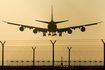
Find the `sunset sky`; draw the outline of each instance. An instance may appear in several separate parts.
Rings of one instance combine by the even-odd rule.
[[[104,10],[105,5],[105,1],[103,0],[86,0],[88,1],[80,0],[40,0],[42,1],[36,0],[8,0],[0,0],[0,33],[0,39],[3,40],[38,40],[61,39],[104,39],[105,37],[105,32],[104,34],[105,26],[104,22],[105,20],[105,8]],[[57,32],[57,36],[53,37],[51,35],[51,37],[46,34],[48,36],[44,37],[43,36],[42,32],[35,34],[34,35],[33,30],[29,30],[27,27],[22,33],[19,29],[19,26],[10,25],[3,22],[2,21],[2,20],[11,22],[25,25],[34,26],[38,27],[47,28],[47,24],[42,23],[35,21],[36,19],[39,20],[50,21],[51,19],[51,5],[53,5],[53,11],[54,21],[66,20],[70,20],[68,22],[62,23],[57,25],[58,28],[62,28],[67,27],[81,25],[93,23],[103,21],[103,22],[97,25],[86,27],[86,31],[85,32],[81,32],[80,29],[73,30],[73,32],[72,34],[64,33],[63,32],[62,37],[59,37],[59,35]]]
[[[58,40],[75,39],[98,39],[99,42],[99,39],[105,39],[105,0],[0,0],[0,40],[3,41],[7,41],[6,44],[8,44],[8,42],[7,40],[11,41],[12,39],[12,42],[18,40],[41,40],[39,41],[49,40],[49,45],[50,43],[51,45],[50,40]],[[79,28],[75,30],[73,30],[72,34],[64,33],[62,33],[62,37],[59,37],[59,35],[57,32],[57,36],[48,36],[48,32],[46,35],[46,37],[43,37],[43,33],[42,32],[35,34],[34,35],[32,28],[30,31],[27,27],[22,33],[19,29],[19,26],[16,26],[12,25],[2,22],[2,20],[19,24],[27,25],[32,26],[38,27],[47,28],[47,24],[41,23],[34,20],[37,20],[50,21],[51,19],[51,5],[53,5],[53,16],[54,21],[69,20],[69,21],[64,23],[58,24],[57,25],[58,28],[62,28],[74,26],[83,25],[103,21],[103,22],[97,25],[89,26],[86,27],[86,31],[85,32],[81,32],[81,31]],[[29,49],[30,48],[30,55],[32,51],[31,47],[27,48],[25,49]],[[101,52],[102,50],[102,44],[101,46]],[[66,52],[67,50],[67,45],[66,47]],[[58,59],[62,56],[60,55]],[[6,57],[8,57],[8,54],[5,55],[7,55]],[[10,54],[13,52],[9,52]],[[7,58],[9,59],[13,58],[11,57],[12,58]],[[62,42],[65,43],[65,42],[66,41]],[[51,49],[51,48],[52,47],[48,48]],[[68,52],[64,53],[67,54],[67,53]],[[103,57],[103,55],[100,56]],[[8,60],[6,58],[4,59]],[[18,51],[17,53],[19,54]],[[87,54],[82,54],[85,55]],[[8,47],[7,49],[9,49]],[[8,52],[7,50],[6,52]],[[98,54],[100,54],[99,52]],[[77,53],[76,55],[78,55]],[[84,55],[83,57],[85,57]],[[41,58],[40,56],[39,58]],[[75,53],[75,50],[74,51]]]

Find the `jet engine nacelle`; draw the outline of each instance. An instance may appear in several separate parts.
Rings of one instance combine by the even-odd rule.
[[[82,27],[81,30],[83,32],[87,29],[84,27]]]
[[[37,32],[38,31],[34,29],[33,32],[34,33],[36,34]]]
[[[68,29],[68,34],[71,34],[72,32],[71,28],[69,31]]]
[[[22,25],[19,29],[20,31],[24,31],[24,27]]]

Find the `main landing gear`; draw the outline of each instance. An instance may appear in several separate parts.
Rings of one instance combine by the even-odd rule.
[[[60,35],[58,36],[62,36],[62,32],[58,34]]]
[[[53,31],[52,36],[56,36],[57,35],[55,31],[54,33]]]
[[[46,36],[46,33],[44,31],[43,36]]]
[[[56,36],[58,35],[54,32],[53,31],[52,36]],[[46,36],[46,32],[43,32],[43,36]],[[59,36],[62,36],[62,32],[59,32]],[[51,33],[49,32],[48,36],[51,36]]]
[[[52,36],[56,36],[57,35],[56,32],[52,32]],[[51,36],[51,33],[49,32],[48,36]]]
[[[48,36],[51,36],[51,33],[49,32]]]

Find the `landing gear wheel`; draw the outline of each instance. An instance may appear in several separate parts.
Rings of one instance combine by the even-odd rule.
[[[43,33],[43,36],[46,36],[46,33]]]
[[[62,36],[62,33],[59,33],[59,36]]]
[[[56,32],[52,32],[52,36],[57,36]]]
[[[49,36],[51,36],[50,32],[48,35]]]

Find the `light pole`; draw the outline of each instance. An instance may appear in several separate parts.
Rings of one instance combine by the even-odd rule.
[[[104,43],[103,39],[100,40],[103,42],[104,46],[104,70],[105,68],[105,41]]]
[[[5,40],[3,44],[0,40],[0,42],[2,45],[2,70],[4,70],[4,45],[6,41]]]
[[[63,68],[63,57],[61,55],[61,65]]]
[[[53,53],[52,51],[53,55],[53,70],[54,70],[54,45],[56,41],[56,39],[53,44],[52,40],[49,41],[52,43],[53,47]]]
[[[70,70],[70,49],[73,47],[68,48],[70,47],[67,47],[69,51],[69,70]]]
[[[33,52],[33,70],[34,70],[34,66],[35,56],[35,52],[36,46],[34,49],[32,46]]]

